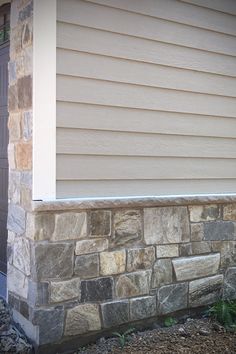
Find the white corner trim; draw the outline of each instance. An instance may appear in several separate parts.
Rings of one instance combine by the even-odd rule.
[[[33,200],[38,200],[55,199],[56,195],[56,0],[34,0],[33,46]]]

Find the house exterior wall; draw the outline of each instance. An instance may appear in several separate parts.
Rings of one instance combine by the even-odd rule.
[[[79,197],[188,194],[211,193],[235,193],[236,96],[235,59],[236,31],[233,2],[226,2],[224,10],[214,2],[207,2],[206,7],[196,6],[198,2],[168,1],[164,0],[152,1],[95,0],[91,1],[69,0],[57,0],[57,174],[57,198]]]

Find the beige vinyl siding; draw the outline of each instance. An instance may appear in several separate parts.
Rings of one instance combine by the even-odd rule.
[[[199,0],[180,1],[170,0],[99,0],[93,1],[71,0],[58,0],[57,29],[57,197],[92,197],[146,195],[221,193],[236,192],[236,17],[228,13],[234,8],[233,1],[226,1],[225,10],[220,3],[209,0],[204,4]]]

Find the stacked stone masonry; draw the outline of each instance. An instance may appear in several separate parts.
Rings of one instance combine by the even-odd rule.
[[[17,237],[14,243],[12,272],[10,276],[15,285],[9,288],[9,302],[25,321],[32,326],[29,332],[37,344],[44,345],[66,341],[76,336],[81,337],[85,335],[101,333],[105,330],[111,330],[119,326],[151,318],[155,318],[182,310],[209,305],[224,296],[229,299],[236,298],[236,204],[216,204],[210,205],[171,206],[130,209],[117,208],[109,210],[44,211],[27,213],[25,237]],[[12,221],[16,228],[20,227],[20,216]]]

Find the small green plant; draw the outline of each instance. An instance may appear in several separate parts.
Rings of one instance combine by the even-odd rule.
[[[236,328],[236,302],[220,300],[215,304],[208,310],[208,314],[215,319],[221,324],[228,330],[231,330]]]
[[[176,324],[177,324],[178,321],[176,319],[172,317],[168,317],[166,318],[165,318],[164,322],[164,326],[166,327],[170,327]]]
[[[134,332],[135,330],[135,328],[130,328],[127,330],[122,334],[118,332],[113,332],[112,334],[117,337],[118,337],[121,348],[123,349],[127,341],[128,337],[128,335]]]

